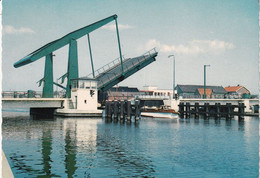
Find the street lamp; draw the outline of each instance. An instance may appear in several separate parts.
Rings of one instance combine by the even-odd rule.
[[[168,58],[173,57],[173,99],[175,96],[175,89],[174,91],[175,87],[175,56],[173,55],[169,55]]]
[[[210,67],[210,65],[204,65],[204,92],[203,96],[204,100],[206,97],[206,67]]]

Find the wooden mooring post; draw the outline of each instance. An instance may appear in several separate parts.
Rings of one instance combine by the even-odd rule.
[[[191,111],[190,108],[190,103],[186,103],[186,109],[185,114],[186,112],[186,118],[190,118]]]
[[[216,111],[216,118],[220,118],[221,114],[220,116],[220,105],[221,107],[220,103],[215,103]]]
[[[226,105],[227,109],[227,117],[225,118],[229,119],[234,116],[234,111],[231,103],[227,103]]]
[[[107,120],[111,120],[113,119],[116,123],[118,120],[119,114],[120,116],[120,122],[124,122],[126,119],[128,123],[131,122],[131,119],[133,115],[135,119],[135,121],[138,121],[140,116],[140,108],[139,103],[141,103],[137,100],[135,100],[134,104],[131,104],[131,101],[127,101],[122,100],[120,101],[114,100],[116,101],[106,101],[105,104],[105,116]]]
[[[114,110],[113,108],[114,114],[113,112],[114,116],[114,121],[118,122],[116,121],[118,121],[119,107],[118,106],[119,104],[117,100],[115,100],[114,103]]]
[[[199,105],[199,103],[190,104],[190,102],[180,102],[179,105],[179,109],[180,117],[183,118],[190,118],[191,114],[192,115],[196,118],[199,118],[199,115],[204,115],[204,118],[209,118],[207,117],[213,116],[216,118],[225,117],[228,119],[229,119],[235,116],[233,115],[238,115],[240,119],[241,118],[244,118],[245,113],[244,111],[244,107],[245,109],[244,103],[240,103],[237,105],[232,105],[231,103],[227,103],[222,105],[220,103],[216,103],[213,105],[208,104],[210,103],[205,103],[201,105]],[[238,112],[234,112],[235,107],[236,108],[238,108]]]
[[[127,114],[127,121],[130,122],[131,120],[132,109],[131,106],[131,101],[127,101],[126,105],[127,109],[126,108]]]
[[[208,118],[210,116],[209,109],[209,105],[210,107],[209,103],[204,103],[204,112],[205,118]]]
[[[238,110],[239,115],[239,119],[243,119],[245,114],[244,111],[245,108],[244,103],[239,103]]]
[[[194,113],[195,111],[194,115],[195,113],[195,119],[199,118],[199,103],[195,103]]]
[[[184,118],[184,103],[182,102],[180,103],[179,104],[179,109],[180,117],[183,118]]]
[[[120,121],[123,121],[124,119],[124,114],[125,110],[124,105],[124,101],[120,101],[120,110],[119,108],[120,112]]]

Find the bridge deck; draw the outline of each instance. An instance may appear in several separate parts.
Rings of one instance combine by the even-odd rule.
[[[101,68],[96,71],[99,74],[94,78],[98,80],[98,89],[104,92],[133,74],[148,65],[156,60],[155,58],[157,55],[159,53],[154,50],[156,49],[151,49],[153,50],[149,51],[143,55],[138,57],[132,58],[128,58],[123,60],[124,73],[122,73],[122,67],[120,62],[118,58],[117,61],[113,61],[110,63]]]
[[[62,107],[64,102],[67,99],[63,98],[2,98],[2,108],[60,108]]]

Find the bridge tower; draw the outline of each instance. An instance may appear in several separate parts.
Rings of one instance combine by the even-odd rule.
[[[120,44],[119,34],[117,20],[117,15],[113,15],[92,24],[79,29],[68,34],[59,39],[53,41],[45,45],[31,53],[26,56],[14,64],[14,67],[17,68],[33,62],[40,59],[40,58],[45,57],[45,62],[44,77],[38,81],[40,87],[43,81],[44,85],[43,86],[43,98],[53,98],[53,85],[56,85],[66,90],[66,97],[69,98],[71,97],[71,79],[79,78],[78,65],[78,58],[77,43],[77,39],[78,39],[86,35],[88,36],[89,47],[90,51],[91,62],[93,77],[95,77],[91,50],[90,43],[90,39],[89,34],[93,31],[101,27],[114,20],[115,20],[116,29],[117,35],[118,40],[119,52],[121,63],[122,74],[124,73],[124,69],[123,65],[121,49]],[[66,87],[63,86],[53,81],[53,52],[65,46],[65,45],[69,45],[68,65],[67,69],[67,73],[63,75],[60,79],[64,82],[65,78],[67,78],[67,83]]]

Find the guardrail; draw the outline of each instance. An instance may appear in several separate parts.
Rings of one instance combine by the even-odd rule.
[[[166,100],[167,99],[171,99],[172,96],[162,96],[148,95],[137,95],[136,94],[135,99],[152,99],[150,100],[155,99],[162,99]]]
[[[121,61],[119,56],[118,58],[117,58],[111,62],[96,70],[94,72],[96,78],[102,74],[103,74],[107,71],[108,71],[117,66],[121,64]],[[156,49],[154,48],[141,55],[140,57],[147,58],[147,57],[152,55],[152,54],[156,53]],[[133,66],[137,64],[137,63],[133,63],[131,64],[133,65],[129,66],[124,65],[124,69],[128,70],[128,69],[133,67]],[[133,58],[125,58],[123,54],[123,62],[125,62],[131,59]],[[92,77],[93,75],[93,73],[91,73],[86,76],[88,77]],[[139,59],[138,59],[138,64],[141,60]],[[117,76],[116,73],[115,76]],[[120,73],[119,75],[121,75]]]
[[[124,72],[126,72],[131,69],[138,64],[144,61],[148,58],[152,56],[156,52],[155,48],[153,48],[142,55],[138,57],[134,58],[136,59],[138,60],[134,61],[130,62],[132,63],[127,64],[127,61],[131,59],[133,59],[133,58],[129,58],[125,59],[124,60],[123,62],[125,63],[124,68]],[[101,80],[99,81],[103,84],[102,85],[116,78],[117,77],[121,76],[123,74],[121,73],[105,73],[108,74],[112,74],[112,76],[110,75],[106,75],[106,80]],[[105,71],[108,71],[112,69],[113,68],[114,68],[120,64],[118,62],[116,65],[112,66],[108,69]],[[105,72],[104,70],[103,74]]]
[[[117,58],[111,62],[110,62],[102,67],[94,71],[94,73],[96,77],[108,70],[109,70],[113,67],[121,63],[121,60],[119,56],[118,58]],[[93,76],[93,73],[91,73],[86,76],[89,77]],[[123,57],[123,61],[125,60],[124,55],[121,57]]]

